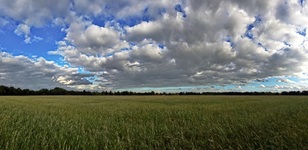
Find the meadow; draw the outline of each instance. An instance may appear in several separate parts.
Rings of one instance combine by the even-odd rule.
[[[0,100],[0,149],[117,149],[202,149],[308,149],[308,97],[302,96],[7,96],[2,96]]]

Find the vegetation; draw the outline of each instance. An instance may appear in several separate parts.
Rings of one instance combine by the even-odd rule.
[[[308,145],[308,116],[308,102],[306,96],[126,96],[10,96],[1,96],[0,101],[0,149],[306,149]]]
[[[28,89],[22,89],[13,87],[1,86],[0,87],[0,95],[308,95],[308,91],[287,91],[279,93],[275,92],[201,92],[203,93],[197,92],[189,92],[169,93],[164,93],[166,92],[160,93],[155,93],[154,91],[141,93],[142,92],[122,91],[115,91],[117,92],[110,91],[94,92],[88,91],[82,90],[84,91],[72,91],[74,90],[69,91],[65,89],[57,87],[53,89],[43,89],[36,91]]]

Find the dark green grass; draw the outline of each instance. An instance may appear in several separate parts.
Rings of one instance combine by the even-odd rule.
[[[0,149],[178,149],[302,149],[308,149],[308,97],[289,96],[150,96],[146,97],[136,96],[123,97],[109,96],[32,96],[26,97],[0,97]]]

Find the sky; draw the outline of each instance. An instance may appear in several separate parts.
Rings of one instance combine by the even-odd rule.
[[[303,0],[170,0],[79,0],[0,0],[0,85],[34,89],[61,87],[66,89],[99,91],[106,90],[120,91],[125,90],[134,91],[179,92],[183,91],[194,92],[256,91],[263,92],[297,91],[308,90],[308,2]]]

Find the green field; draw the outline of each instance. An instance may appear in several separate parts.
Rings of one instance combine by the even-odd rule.
[[[0,97],[0,149],[148,149],[247,149],[307,149],[308,145],[308,97],[292,96],[126,96],[33,96],[13,97]]]

